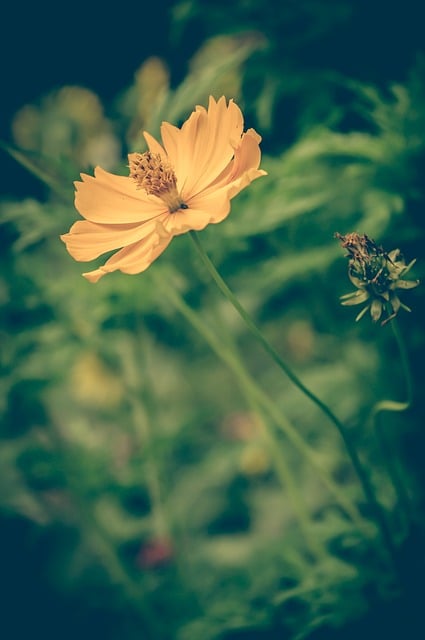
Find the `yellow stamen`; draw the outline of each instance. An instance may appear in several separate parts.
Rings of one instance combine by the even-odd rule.
[[[172,166],[159,155],[148,151],[142,154],[133,154],[130,163],[130,175],[136,182],[138,189],[143,188],[147,194],[154,195],[162,199],[169,209],[170,213],[174,213],[180,209],[187,209],[188,207],[182,200],[177,191],[177,180]]]

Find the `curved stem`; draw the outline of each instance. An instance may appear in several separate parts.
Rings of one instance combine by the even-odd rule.
[[[210,274],[220,290],[233,306],[239,314],[251,332],[262,345],[265,350],[271,357],[274,362],[280,367],[295,386],[315,404],[319,407],[339,429],[341,425],[339,421],[326,404],[322,401],[310,390],[306,387],[298,377],[270,344],[259,329],[220,275],[212,262],[204,250],[195,231],[188,232],[194,243],[199,255]]]
[[[389,443],[386,431],[380,423],[379,417],[384,411],[401,412],[410,408],[413,397],[413,384],[409,361],[406,347],[401,333],[396,318],[392,318],[390,323],[397,345],[399,352],[403,375],[406,386],[406,400],[403,402],[391,400],[383,400],[375,404],[372,411],[372,416],[375,426],[375,430],[387,469],[388,474],[393,484],[399,503],[410,520],[413,514],[409,494],[402,479],[402,472],[398,463],[397,465],[397,456],[394,450],[393,442]]]
[[[280,480],[284,491],[286,491],[294,513],[297,518],[301,534],[304,538],[311,555],[310,560],[305,557],[301,558],[306,566],[306,570],[310,570],[312,560],[316,558],[318,562],[326,560],[327,552],[324,542],[315,534],[314,525],[304,494],[290,467],[270,422],[270,416],[266,417],[258,399],[252,391],[253,381],[247,376],[236,345],[229,335],[226,347],[231,351],[239,372],[239,384],[252,413],[257,419],[262,438],[274,463],[276,474]],[[240,371],[244,372],[240,376]]]
[[[270,456],[274,461],[276,474],[280,480],[283,489],[287,494],[295,515],[297,517],[300,531],[310,551],[311,556],[310,560],[303,558],[307,571],[311,566],[311,559],[324,560],[327,556],[327,552],[325,547],[321,540],[315,535],[313,522],[307,506],[305,499],[282,451],[282,447],[278,446],[275,435],[268,421],[264,419],[261,408],[258,403],[253,397],[249,385],[247,387],[246,380],[241,379],[241,387],[247,402],[252,412],[256,417],[261,431],[262,438],[268,450]],[[236,359],[238,356],[235,351],[234,355]]]
[[[406,384],[406,400],[404,404],[406,409],[410,407],[413,397],[413,384],[410,366],[406,346],[398,325],[396,318],[393,318],[390,324],[398,346],[404,376]]]
[[[328,418],[334,425],[340,434],[353,467],[356,473],[366,499],[371,508],[383,540],[391,557],[395,562],[395,549],[391,534],[382,509],[376,498],[373,487],[360,461],[357,451],[350,438],[344,426],[327,405],[302,383],[298,377],[270,344],[227,285],[204,250],[196,232],[190,230],[189,234],[202,261],[220,290],[238,312],[252,334],[261,344],[272,359],[298,389],[316,405]]]
[[[291,443],[301,454],[318,474],[323,484],[334,497],[346,513],[361,531],[365,526],[361,515],[346,494],[325,470],[317,458],[314,451],[304,440],[297,429],[291,424],[275,404],[261,389],[240,361],[228,347],[213,334],[199,317],[186,303],[176,289],[168,284],[166,278],[161,279],[156,276],[156,272],[151,272],[158,285],[164,289],[168,297],[182,314],[186,318],[205,340],[211,348],[226,364],[232,371],[240,383],[253,399],[279,428]]]
[[[406,385],[406,400],[403,402],[391,400],[383,400],[375,404],[373,410],[373,416],[375,416],[382,411],[404,411],[408,409],[412,403],[413,391],[413,385],[409,362],[406,347],[397,323],[396,318],[392,318],[390,323],[399,351],[403,374]]]

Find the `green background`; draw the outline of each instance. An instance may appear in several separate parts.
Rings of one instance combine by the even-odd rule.
[[[344,254],[333,233],[365,232],[388,250],[400,248],[408,261],[418,258],[411,276],[423,280],[425,65],[420,2],[391,3],[358,1],[208,2],[192,1],[116,6],[9,5],[5,10],[1,56],[3,61],[1,138],[8,151],[2,151],[0,317],[2,379],[0,385],[1,630],[6,638],[72,638],[205,640],[395,638],[420,634],[424,536],[423,515],[423,428],[424,294],[421,286],[400,296],[413,313],[400,312],[399,326],[406,343],[414,381],[414,403],[407,411],[383,414],[386,448],[378,447],[370,417],[371,406],[381,399],[405,400],[406,384],[391,326],[353,321],[359,308],[341,307],[338,297],[352,290]],[[180,125],[196,105],[224,94],[242,106],[246,125],[262,134],[263,167],[269,173],[235,199],[228,220],[201,233],[208,253],[271,342],[303,379],[342,418],[359,450],[396,539],[398,557],[405,573],[401,590],[393,587],[385,561],[376,551],[376,531],[341,442],[326,419],[279,373],[216,289],[185,236],[176,238],[168,250],[145,274],[132,277],[116,273],[91,286],[80,275],[86,266],[73,262],[59,238],[79,216],[73,206],[73,179],[92,170],[96,153],[117,173],[125,173],[126,152],[142,148],[141,128],[157,136],[162,119]],[[370,526],[363,536],[350,523],[309,464],[281,432],[279,438],[290,479],[282,484],[273,466],[273,456],[260,437],[251,396],[178,307],[162,281],[185,300],[203,326],[229,351],[238,346],[245,368],[302,435]],[[291,478],[311,517],[312,534],[326,549],[320,562],[309,556],[290,497]],[[395,465],[410,498],[408,517],[388,478],[388,464]]]

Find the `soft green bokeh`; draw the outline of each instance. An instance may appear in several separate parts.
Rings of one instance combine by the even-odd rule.
[[[374,550],[377,534],[339,437],[325,417],[282,376],[214,286],[186,236],[178,237],[147,272],[137,277],[114,273],[93,286],[80,277],[85,265],[73,262],[58,237],[75,221],[72,181],[96,164],[125,175],[127,151],[142,150],[141,128],[157,136],[162,119],[179,125],[197,104],[206,104],[209,95],[235,97],[251,125],[264,135],[263,167],[269,173],[235,199],[228,220],[201,233],[204,247],[267,337],[313,391],[346,423],[373,481],[399,546],[405,545],[409,529],[387,474],[385,459],[401,464],[401,474],[421,524],[422,478],[415,451],[422,446],[423,400],[419,394],[409,412],[385,413],[385,429],[393,446],[385,456],[379,448],[369,416],[374,403],[385,398],[404,400],[405,383],[392,331],[365,318],[356,326],[352,309],[340,306],[339,297],[350,289],[344,253],[333,233],[364,232],[388,249],[400,248],[408,260],[418,257],[413,277],[423,278],[424,187],[421,181],[425,142],[424,65],[420,59],[405,83],[379,88],[324,71],[311,103],[311,79],[295,68],[282,75],[260,24],[258,32],[239,30],[207,40],[191,61],[187,76],[177,88],[170,88],[166,61],[150,58],[137,72],[134,83],[106,109],[90,90],[65,86],[18,112],[12,126],[16,147],[7,151],[48,185],[44,202],[29,197],[0,203],[2,242],[0,288],[1,310],[1,468],[0,505],[4,515],[32,522],[39,537],[54,533],[43,576],[57,593],[111,621],[102,637],[192,640],[251,638],[308,638],[316,630],[337,628],[369,612],[369,594],[388,604],[396,595],[388,569]],[[223,346],[239,348],[245,368],[314,450],[318,460],[364,513],[366,529],[361,532],[350,522],[309,464],[281,432],[278,436],[288,469],[312,519],[312,534],[326,550],[320,560],[310,558],[287,489],[275,472],[272,453],[262,435],[261,420],[243,386],[159,286],[161,279],[181,296]],[[422,287],[404,294],[413,314],[399,313],[419,392],[424,348]],[[289,124],[276,117],[275,103],[296,94],[301,108]],[[197,2],[175,5],[176,31]],[[291,127],[293,141],[287,143],[283,130]],[[233,22],[242,24],[237,10]]]

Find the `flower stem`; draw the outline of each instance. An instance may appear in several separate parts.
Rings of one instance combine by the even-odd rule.
[[[401,412],[410,408],[413,396],[413,385],[407,350],[401,333],[396,318],[391,318],[390,324],[398,347],[403,376],[405,380],[406,390],[406,400],[403,402],[391,400],[383,400],[375,404],[372,411],[372,416],[375,426],[375,431],[381,448],[383,452],[383,458],[387,467],[387,471],[396,492],[399,505],[401,505],[408,519],[411,520],[413,513],[408,492],[402,479],[403,474],[397,461],[397,457],[393,442],[389,442],[386,431],[383,427],[382,422],[378,418],[384,411]]]
[[[167,278],[158,278],[155,272],[151,272],[157,283],[165,292],[174,305],[208,343],[211,348],[226,364],[234,374],[242,387],[267,415],[271,421],[275,424],[318,474],[323,484],[339,503],[345,512],[357,526],[361,530],[365,528],[365,524],[359,512],[345,493],[322,466],[315,453],[304,440],[297,429],[293,426],[275,404],[259,387],[257,383],[247,371],[240,360],[228,346],[224,345],[188,305],[174,287],[170,286]],[[280,448],[276,440],[277,436],[273,433],[276,444],[276,449]]]
[[[412,402],[413,394],[413,385],[410,367],[406,346],[398,325],[396,318],[393,318],[390,324],[398,346],[404,376],[406,384],[406,401],[403,403],[399,403],[404,405],[404,409],[399,409],[402,410],[409,408]]]
[[[337,429],[342,439],[353,467],[357,475],[365,497],[371,509],[385,545],[390,556],[395,563],[395,549],[390,530],[380,504],[376,498],[373,486],[362,465],[356,449],[344,426],[327,405],[310,390],[302,382],[267,340],[233,293],[227,285],[204,250],[196,232],[190,230],[189,234],[200,257],[219,289],[237,311],[253,335],[260,343],[272,359],[298,389],[315,404]]]
[[[279,478],[283,488],[287,493],[288,497],[298,521],[300,530],[311,553],[311,558],[317,558],[318,561],[323,560],[327,557],[327,551],[324,544],[314,532],[314,525],[303,493],[300,489],[299,484],[293,474],[270,422],[270,416],[267,420],[263,415],[264,409],[261,408],[258,398],[252,392],[253,380],[245,375],[245,369],[237,351],[236,345],[232,343],[227,345],[232,352],[238,370],[244,372],[239,378],[241,389],[252,412],[257,418],[263,440],[274,462],[276,474]],[[311,565],[311,559],[303,558],[307,565]]]

